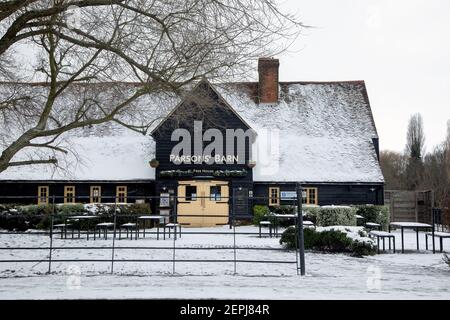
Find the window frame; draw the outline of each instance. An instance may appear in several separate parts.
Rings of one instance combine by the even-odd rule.
[[[197,201],[198,197],[198,186],[196,185],[186,185],[185,188],[185,194],[184,201],[190,202],[193,201]],[[188,188],[195,188],[195,193],[188,193]],[[191,196],[194,195],[196,196]]]
[[[116,186],[116,203],[127,203],[127,186],[121,185],[120,186]],[[118,195],[121,193],[123,193],[123,197],[122,195],[124,201],[122,202],[118,199],[122,197]],[[119,188],[124,188],[124,190],[123,191],[119,191]]]
[[[64,204],[75,204],[76,202],[76,187],[74,185],[70,185],[68,186],[64,186]],[[68,199],[68,193],[73,193],[73,194],[70,198],[73,200],[69,202]],[[69,191],[68,188],[73,188],[73,191]]]
[[[43,186],[39,185],[38,188],[38,197],[37,201],[38,205],[48,205],[49,201],[49,186]],[[45,190],[46,194],[46,196],[41,196],[41,190]],[[42,200],[40,199],[45,198],[45,202],[40,201]]]
[[[211,185],[210,188],[210,197],[209,195],[210,201],[212,201],[218,202],[222,201],[222,189],[221,185]],[[212,193],[212,189],[216,187],[218,192]]]
[[[269,206],[279,206],[280,204],[280,187],[269,187],[268,194],[269,192],[269,198],[268,200]],[[276,196],[273,196],[272,193],[274,191],[276,191]],[[275,199],[277,201],[272,201]]]
[[[306,198],[303,198],[302,196],[302,204],[311,205],[318,205],[318,188],[316,187],[306,187],[302,190],[306,192]],[[311,200],[311,191],[314,191],[314,197],[313,201],[309,201]],[[303,201],[306,200],[305,202]]]
[[[90,203],[101,203],[102,193],[102,187],[100,186],[96,185],[94,186],[90,186]],[[94,194],[93,193],[95,188],[98,188],[99,194],[98,196],[94,196]],[[98,201],[94,201],[94,198],[98,198]]]

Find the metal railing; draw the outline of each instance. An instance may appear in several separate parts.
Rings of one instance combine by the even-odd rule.
[[[49,237],[49,246],[0,246],[0,257],[4,251],[32,251],[36,250],[49,251],[44,259],[29,258],[25,259],[0,259],[0,263],[48,263],[48,273],[52,273],[52,263],[72,263],[79,262],[108,263],[110,267],[110,273],[114,273],[114,263],[138,263],[172,263],[172,274],[176,273],[176,263],[233,263],[233,273],[237,275],[237,266],[242,263],[291,264],[296,264],[297,274],[304,274],[304,255],[300,247],[303,246],[302,219],[295,219],[296,231],[296,245],[293,251],[296,260],[237,258],[237,251],[243,251],[286,252],[287,250],[280,246],[279,248],[259,246],[245,247],[237,245],[237,237],[244,236],[261,236],[260,232],[236,230],[239,221],[253,219],[252,215],[244,215],[235,213],[233,196],[221,197],[221,201],[227,201],[231,207],[230,214],[226,216],[230,230],[223,229],[215,231],[200,231],[190,230],[186,228],[180,229],[180,236],[193,235],[203,236],[208,235],[228,235],[232,237],[233,244],[228,246],[208,246],[197,247],[176,245],[181,238],[176,236],[177,230],[176,226],[172,240],[172,245],[156,246],[128,246],[117,246],[116,240],[121,233],[121,222],[136,223],[136,230],[128,230],[131,234],[131,240],[135,231],[135,240],[148,235],[156,235],[158,240],[162,229],[165,237],[167,227],[169,231],[169,238],[172,230],[166,226],[166,219],[171,223],[178,223],[179,219],[186,217],[199,218],[198,214],[178,214],[177,210],[178,198],[186,198],[170,195],[170,214],[164,217],[164,223],[157,222],[156,226],[146,231],[146,221],[138,219],[145,214],[135,213],[121,213],[119,209],[134,203],[101,203],[100,206],[109,206],[109,212],[101,214],[57,213],[58,200],[62,200],[66,197],[58,196],[49,196],[51,212],[46,214],[25,215],[13,213],[1,214],[0,219],[35,219],[48,224],[48,229],[30,232],[12,231],[1,231],[0,235],[20,236],[24,234]],[[104,246],[55,246],[53,240],[56,235],[66,240],[69,233],[70,238],[75,238],[75,230],[78,239],[90,240],[92,234],[96,240],[97,225],[102,222],[111,222],[111,228],[103,230],[103,238],[111,237],[110,245]],[[180,259],[176,254],[178,250],[211,251],[232,250],[233,254],[231,259]],[[153,250],[171,252],[171,258],[159,259],[147,258],[143,259],[131,258],[120,259],[116,257],[117,253],[127,250]],[[92,250],[96,252],[100,250],[110,250],[111,254],[110,258],[85,258],[79,259],[55,257],[54,253],[66,250]],[[14,196],[0,197],[3,203],[9,199],[18,199],[22,202],[29,200],[37,204],[37,197],[30,197]],[[140,196],[127,196],[127,200],[145,199],[146,203],[162,200],[159,196],[144,197]],[[68,221],[75,216],[91,217],[85,220],[78,218],[76,230],[73,222],[69,225]],[[255,201],[268,201],[268,197],[253,197],[248,199],[249,205]],[[216,218],[225,216],[214,214],[202,214],[201,218]],[[85,199],[88,204],[89,197],[76,196],[76,200]],[[54,232],[56,226],[60,227],[60,232]],[[197,197],[197,199],[205,198],[210,200],[210,197]],[[297,208],[301,213],[301,202]],[[297,203],[294,198],[292,204]]]

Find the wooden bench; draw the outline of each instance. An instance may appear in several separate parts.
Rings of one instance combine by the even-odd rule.
[[[371,230],[376,229],[381,231],[381,224],[371,222],[367,222],[365,225],[366,228]]]
[[[128,240],[129,234],[130,233],[131,235],[131,239],[133,239],[133,229],[135,233],[135,238],[137,241],[138,235],[138,227],[137,223],[126,223],[119,226],[119,240],[121,240],[121,230],[124,229],[126,230],[126,237]]]
[[[174,231],[174,238],[176,241],[177,237],[177,227],[179,230],[179,236],[181,239],[181,224],[177,223],[168,223],[164,225],[163,234],[164,239],[165,241],[166,229],[167,227],[168,229],[168,237],[170,238],[172,228]]]
[[[262,226],[268,226],[269,228],[269,236],[272,237],[272,229],[273,227],[271,222],[269,221],[260,221],[259,224],[259,236],[261,239],[261,232]]]
[[[395,253],[395,236],[392,234],[388,232],[384,231],[371,231],[370,230],[369,235],[373,236],[377,238],[377,252],[380,253],[380,239],[382,239],[383,245],[383,251],[385,251],[385,240],[387,237],[389,245],[389,250],[391,250],[391,240],[392,238],[393,248],[393,253]]]
[[[71,226],[71,224],[67,224],[63,223],[65,224],[59,224],[53,225],[53,229],[60,229],[61,231],[61,239],[63,239],[63,236],[66,240],[67,238],[67,228]]]
[[[434,236],[439,238],[440,246],[440,252],[443,252],[443,239],[446,238],[450,238],[450,233],[442,232],[434,232]],[[433,235],[433,233],[432,232],[429,232],[425,233],[425,238],[426,250],[428,250],[428,237],[432,237]]]
[[[101,236],[101,232],[103,231],[105,240],[107,239],[108,229],[108,228],[113,227],[114,227],[114,223],[110,222],[103,222],[105,223],[100,223],[96,224],[94,231],[94,240],[96,240],[96,234],[98,230],[99,236],[99,237]]]

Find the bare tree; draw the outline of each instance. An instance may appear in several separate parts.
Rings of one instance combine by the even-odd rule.
[[[380,152],[380,164],[383,174],[385,181],[385,188],[389,190],[402,190],[405,186],[405,174],[407,163],[407,157],[403,154],[399,152],[385,150]]]
[[[155,118],[149,122],[127,123],[127,119],[133,118],[131,105],[145,95],[162,92],[172,92],[179,95],[183,93],[183,88],[192,82],[205,77],[219,81],[248,76],[251,63],[261,56],[270,56],[284,51],[298,35],[303,26],[293,15],[282,13],[274,0],[41,0],[9,0],[0,3],[0,79],[22,81],[39,80],[45,83],[38,89],[19,83],[5,85],[0,100],[0,123],[4,124],[4,134],[1,139],[0,173],[10,166],[48,163],[57,164],[58,155],[69,151],[59,146],[61,140],[68,131],[112,121],[145,134]],[[24,45],[36,53],[37,61],[21,61],[17,52]],[[114,84],[106,90],[113,93],[109,98],[94,90],[88,84],[98,84],[108,82]],[[19,75],[25,65],[35,70],[32,76]],[[117,83],[123,81],[140,83],[135,86],[120,87]],[[50,150],[55,154],[50,158],[42,157],[41,149]],[[70,96],[75,98],[70,101],[70,107],[62,108]]]
[[[410,158],[421,159],[425,152],[425,138],[423,124],[423,120],[421,115],[422,114],[418,113],[411,116],[409,120],[407,131],[407,136],[406,151]]]
[[[435,197],[435,202],[437,206],[442,207],[450,194],[450,176],[447,168],[450,166],[450,160],[448,157],[448,150],[445,149],[445,142],[434,148],[435,149],[424,157],[424,171],[422,184],[423,188],[433,190]]]
[[[416,190],[419,186],[422,180],[423,172],[423,158],[425,151],[425,138],[423,126],[423,120],[421,115],[418,113],[411,116],[408,125],[407,134],[406,153],[408,157],[408,164],[406,170],[406,178],[407,188],[411,190]]]

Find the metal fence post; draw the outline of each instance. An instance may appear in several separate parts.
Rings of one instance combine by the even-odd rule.
[[[51,271],[52,253],[53,232],[54,219],[55,209],[55,197],[53,194],[52,199],[52,211],[51,215],[50,232],[50,238],[49,257],[49,261],[48,272],[50,275]]]
[[[235,214],[235,188],[233,188],[232,197],[232,217],[233,235],[233,241],[234,259],[234,275],[238,274],[237,273],[237,261],[236,242],[236,233]]]
[[[176,210],[177,196],[172,196],[173,198],[172,204],[173,206],[172,210],[173,212],[173,217],[174,229],[173,244],[173,248],[172,267],[172,275],[176,274],[175,273],[176,249],[176,236],[177,228],[176,224],[178,223],[177,214],[175,210]],[[170,227],[169,229],[169,235],[170,233]]]
[[[436,210],[434,207],[432,210],[432,242],[433,250],[433,254],[435,254],[435,220]]]
[[[302,206],[302,189],[301,185],[297,182],[297,204],[298,220],[297,218],[298,224],[297,222],[299,252],[300,267],[300,271],[302,276],[305,275],[305,264],[304,243],[303,221]]]
[[[111,267],[111,274],[113,274],[114,270],[114,265],[115,247],[116,228],[117,218],[117,198],[115,199],[114,212],[114,222],[113,229],[114,227],[113,235],[112,248]],[[108,232],[107,226],[106,228],[106,232]]]

